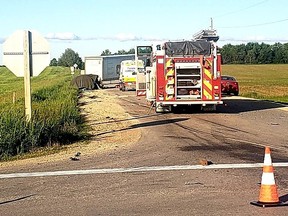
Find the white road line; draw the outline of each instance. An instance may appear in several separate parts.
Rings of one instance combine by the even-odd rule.
[[[60,171],[42,172],[20,173],[0,174],[0,179],[13,178],[35,177],[54,176],[73,175],[96,174],[100,174],[123,173],[142,172],[163,171],[186,170],[192,170],[215,169],[225,169],[248,168],[258,168],[263,166],[263,163],[254,163],[252,164],[213,164],[205,166],[200,165],[196,165],[162,166],[147,167],[125,168],[114,168],[100,169],[80,170]],[[284,162],[282,163],[273,163],[273,167],[288,167],[288,162]]]

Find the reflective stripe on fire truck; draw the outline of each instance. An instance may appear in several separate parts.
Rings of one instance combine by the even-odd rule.
[[[165,89],[166,97],[165,95],[165,100],[173,100],[175,95],[175,90],[174,73],[175,75],[174,71],[175,71],[173,67],[172,60],[173,59],[169,59],[167,60],[166,61],[166,69],[165,82],[166,86]]]
[[[136,93],[137,96],[146,96],[146,90],[137,90]]]
[[[166,80],[168,76],[174,76],[174,68],[170,68],[168,70],[167,68]]]
[[[212,85],[209,80],[205,80],[203,81],[205,86],[212,92]]]
[[[212,75],[210,71],[208,69],[204,68],[204,74],[211,80],[212,79]]]
[[[208,98],[208,100],[212,99],[212,95],[211,94],[210,95],[208,91],[204,89],[204,92],[203,93],[207,100]]]
[[[172,59],[168,59],[166,62],[166,68],[171,67],[172,67]]]
[[[203,70],[204,70],[203,81],[203,95],[204,95],[206,99],[210,100],[213,99],[212,96],[212,75],[210,71],[204,67]],[[208,60],[207,62],[211,64]]]

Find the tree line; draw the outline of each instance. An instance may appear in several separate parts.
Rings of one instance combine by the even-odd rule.
[[[67,48],[63,54],[62,52],[62,54],[58,59],[54,58],[51,60],[49,65],[52,66],[58,66],[71,67],[75,65],[73,64],[77,64],[77,68],[82,69],[80,70],[84,69],[84,63],[78,53],[71,49],[72,48]]]
[[[223,64],[284,64],[288,63],[288,43],[280,44],[282,43],[276,43],[272,45],[267,44],[263,43],[259,44],[259,43],[250,42],[246,44],[234,45],[228,44],[223,46],[220,50],[221,55]]]
[[[263,43],[250,42],[246,44],[235,45],[227,44],[220,48],[219,50],[222,56],[222,63],[225,64],[288,64],[288,43],[280,44],[282,43],[276,43],[272,45],[267,44]],[[79,69],[84,69],[85,65],[78,53],[69,48],[67,48],[63,54],[58,59],[54,58],[50,61],[50,66],[59,66],[70,67],[77,63]],[[132,48],[130,50],[126,51],[122,49],[117,51],[118,52],[113,53],[108,49],[104,50],[101,54],[101,56],[113,55],[134,54],[136,49]]]
[[[70,48],[67,48],[65,51],[58,59],[54,58],[51,60],[49,65],[52,66],[58,66],[71,67],[75,64],[77,64],[77,68],[83,70],[85,66],[83,61],[77,52],[76,52]],[[122,49],[123,50],[118,50],[117,52],[113,53],[108,49],[104,50],[101,55],[102,56],[115,55],[134,54],[136,49],[132,48],[130,50],[126,51]]]
[[[116,55],[120,55],[131,54],[135,54],[135,49],[133,48],[129,49],[131,50],[126,51],[122,49],[123,50],[118,50],[117,52],[113,53],[108,49],[104,50],[101,54],[101,56]]]

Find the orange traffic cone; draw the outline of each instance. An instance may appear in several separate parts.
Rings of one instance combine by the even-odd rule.
[[[277,187],[275,183],[274,174],[274,169],[272,164],[271,153],[270,147],[265,147],[265,152],[263,170],[260,192],[259,197],[259,201],[256,201],[250,202],[250,204],[258,206],[266,207],[277,206],[283,205],[283,203],[279,201],[279,195],[278,197]]]

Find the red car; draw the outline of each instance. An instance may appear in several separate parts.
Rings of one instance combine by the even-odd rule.
[[[221,78],[221,91],[222,93],[230,95],[230,94],[234,94],[236,96],[240,95],[239,94],[239,86],[237,81],[234,77],[225,75],[224,74]]]

